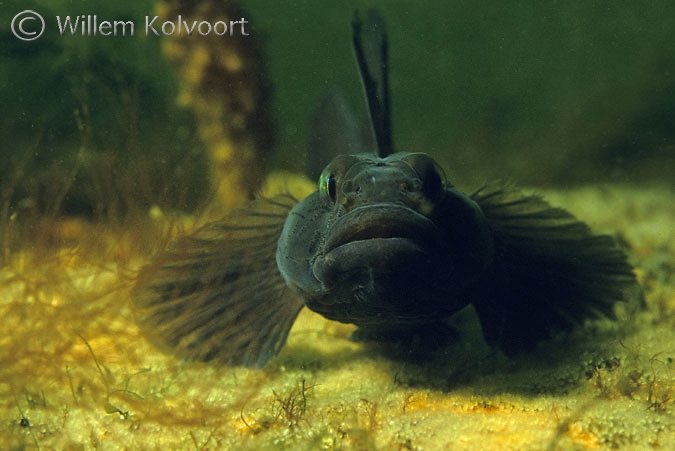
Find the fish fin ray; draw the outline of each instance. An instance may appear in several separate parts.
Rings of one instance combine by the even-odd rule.
[[[362,132],[341,91],[336,88],[332,88],[326,94],[313,114],[310,122],[307,153],[307,174],[311,180],[317,180],[327,164],[339,155],[367,153],[369,148],[375,148],[374,143],[366,142],[367,138]]]
[[[631,266],[613,238],[607,235],[594,235],[587,225],[562,208],[553,207],[537,195],[525,195],[512,187],[503,186],[485,186],[470,196],[478,203],[494,235],[496,259],[492,293],[474,303],[488,341],[509,353],[533,347],[538,341],[547,337],[552,330],[566,330],[588,318],[601,316],[614,317],[614,303],[628,300],[636,291],[637,283]]]
[[[378,151],[378,156],[383,158],[395,152],[394,148],[391,124],[391,114],[389,81],[388,40],[384,20],[377,10],[367,10],[365,23],[361,21],[358,12],[355,12],[352,21],[352,42],[367,102],[369,116]]]
[[[285,343],[289,331],[303,305],[302,300],[288,290],[276,264],[277,241],[287,215],[295,202],[294,197],[282,195],[272,199],[255,201],[249,208],[235,211],[221,220],[205,225],[193,234],[175,239],[166,251],[157,256],[154,261],[139,273],[134,295],[134,306],[139,316],[139,322],[153,340],[170,347],[175,353],[192,360],[216,361],[223,364],[262,367],[279,352]]]

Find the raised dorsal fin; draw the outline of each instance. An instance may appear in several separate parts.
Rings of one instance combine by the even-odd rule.
[[[327,92],[314,112],[310,122],[307,151],[306,171],[311,180],[317,180],[326,165],[336,157],[345,154],[355,154],[373,152],[375,148],[372,139],[366,140],[360,123],[355,118],[340,90],[336,88],[332,88]],[[370,133],[370,124],[368,124],[368,133]]]
[[[364,24],[361,20],[357,10],[352,19],[353,46],[367,101],[370,120],[378,151],[379,157],[386,157],[394,152],[391,127],[391,118],[388,73],[388,43],[383,17],[375,10],[368,10]]]

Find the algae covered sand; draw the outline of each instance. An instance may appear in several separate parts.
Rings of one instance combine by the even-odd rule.
[[[262,370],[221,367],[195,362],[183,362],[149,344],[134,321],[130,300],[135,271],[171,236],[192,228],[198,220],[167,220],[159,212],[133,227],[103,227],[70,220],[52,221],[48,233],[60,246],[46,244],[11,253],[0,273],[0,326],[5,331],[0,341],[0,448],[7,449],[473,449],[536,449],[673,448],[675,444],[675,257],[675,211],[672,205],[672,189],[663,187],[603,186],[544,193],[553,204],[564,205],[600,232],[613,232],[628,249],[644,289],[646,309],[636,314],[627,309],[621,322],[598,321],[568,336],[546,341],[536,352],[509,359],[486,346],[470,310],[453,319],[460,333],[456,341],[424,358],[349,340],[353,327],[330,322],[305,310],[295,325],[281,354]],[[292,181],[276,183],[290,190],[299,190]]]

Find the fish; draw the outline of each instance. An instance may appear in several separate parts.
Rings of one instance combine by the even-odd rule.
[[[132,302],[140,325],[152,341],[187,359],[214,362],[218,364],[262,368],[280,352],[300,311],[305,307],[330,320],[357,325],[355,335],[361,339],[413,341],[414,337],[427,337],[427,343],[458,312],[471,304],[476,312],[486,342],[508,355],[530,350],[555,331],[568,331],[591,318],[614,317],[616,304],[626,302],[638,284],[631,264],[613,236],[593,234],[589,226],[562,208],[552,206],[540,196],[525,194],[509,183],[488,183],[468,195],[452,184],[435,160],[425,153],[396,151],[392,135],[388,77],[388,41],[383,17],[376,11],[368,11],[364,22],[356,12],[352,20],[353,45],[369,114],[368,133],[361,133],[338,94],[332,93],[319,110],[328,111],[331,126],[315,128],[323,135],[310,140],[318,155],[331,161],[320,171],[316,190],[300,201],[288,193],[255,200],[188,235],[177,237],[138,274]]]

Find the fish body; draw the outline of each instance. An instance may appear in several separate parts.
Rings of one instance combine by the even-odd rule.
[[[614,303],[624,300],[637,285],[631,267],[611,236],[592,234],[590,228],[562,209],[503,184],[489,184],[469,195],[450,184],[441,168],[427,154],[394,152],[390,128],[384,23],[378,14],[370,13],[363,39],[360,21],[354,20],[354,43],[370,113],[373,138],[360,141],[355,130],[329,132],[350,139],[348,144],[329,136],[311,141],[325,146],[320,155],[337,154],[319,176],[317,190],[299,202],[289,195],[260,199],[189,236],[179,237],[139,274],[134,302],[141,323],[150,335],[186,357],[261,368],[280,351],[300,310],[306,307],[331,320],[357,325],[362,336],[384,339],[394,336],[405,338],[432,330],[469,304],[474,306],[487,341],[509,354],[531,348],[555,330],[566,330],[592,316],[612,316]],[[328,147],[337,142],[361,153],[339,155]],[[345,108],[332,109],[331,123],[354,124],[351,119],[334,116]],[[341,99],[331,95],[332,103],[342,105]]]

